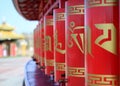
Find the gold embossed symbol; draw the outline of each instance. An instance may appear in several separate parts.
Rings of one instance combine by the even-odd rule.
[[[102,30],[103,32],[103,34],[102,34],[98,37],[97,38],[95,41],[95,45],[96,44],[106,50],[114,54],[118,53],[117,52],[116,47],[116,30],[115,26],[111,23],[106,23],[108,24],[95,24],[95,25],[98,30]]]
[[[52,43],[51,38],[50,36],[45,36],[45,50],[48,51],[52,51],[52,46],[51,48],[52,45],[51,41]]]
[[[83,54],[84,52],[84,39],[83,41],[84,37],[84,32],[77,33],[74,31],[79,30],[84,30],[84,26],[75,26],[75,22],[71,21],[73,22],[70,22],[70,24],[69,28],[68,28],[71,33],[70,35],[70,39],[68,43],[68,47],[70,48],[74,46],[75,46],[75,43],[79,49]]]
[[[56,29],[55,31],[55,50],[60,53],[63,54],[65,54],[65,49],[61,49],[64,47],[61,45],[64,45],[60,42],[58,42],[58,33]]]

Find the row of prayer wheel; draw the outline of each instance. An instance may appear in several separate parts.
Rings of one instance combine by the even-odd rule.
[[[119,63],[119,54],[120,50],[119,41],[120,37],[119,26],[119,19],[120,21],[119,14],[119,1],[117,0],[85,0],[87,1],[81,0],[68,0],[65,4],[65,8],[61,8],[55,9],[53,11],[53,15],[48,15],[41,19],[40,20],[38,25],[34,31],[34,58],[35,56],[37,62],[44,70],[47,75],[54,73],[54,81],[56,82],[65,81],[67,82],[63,85],[66,86],[120,86],[119,83],[120,70]]]

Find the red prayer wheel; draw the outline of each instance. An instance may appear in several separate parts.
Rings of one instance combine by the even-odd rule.
[[[35,56],[37,56],[36,53],[37,52],[36,47],[37,47],[36,42],[36,27],[34,30],[34,59],[36,60],[37,57]]]
[[[38,65],[38,50],[39,46],[39,42],[36,38],[36,62]],[[38,37],[38,27],[37,25],[36,32],[36,37]]]
[[[86,0],[86,18],[85,23],[87,34],[87,52],[86,56],[87,68],[87,86],[119,86],[118,83],[119,83],[118,79],[119,75],[119,38],[119,6],[118,8],[119,3],[118,0],[90,0],[88,1]]]
[[[61,8],[62,9],[55,9],[54,12],[54,31],[55,45],[55,72],[54,70],[55,78],[56,83],[57,82],[63,78],[61,76],[65,75],[65,10]]]
[[[67,36],[66,43],[67,41],[66,45],[67,43],[67,49],[66,53],[67,58],[66,63],[67,61],[67,77],[68,81],[67,86],[76,86],[80,85],[81,86],[85,86],[85,63],[84,46],[84,0],[69,0],[66,5],[67,5],[66,8],[66,14],[67,12],[66,20]]]
[[[35,39],[38,41],[38,62],[41,67],[42,61],[42,57],[41,59],[42,55],[42,46],[41,48],[42,44],[41,40],[42,42],[41,33],[41,22],[39,22],[38,27],[38,32],[37,30],[38,34]]]
[[[44,19],[44,23],[45,37],[45,69],[46,67],[45,72],[48,76],[49,75],[54,71],[54,46],[53,33],[53,16],[45,16]]]
[[[39,26],[37,24],[36,33],[36,62],[38,65],[40,61],[39,58],[39,51],[40,45],[39,32]]]
[[[41,45],[40,47],[41,43],[41,39],[40,35],[41,35],[40,30],[41,28],[39,27],[41,27],[39,22],[37,29],[38,27],[37,34],[38,32],[37,36],[38,46],[38,50],[37,55],[38,53],[38,59],[37,57],[38,61],[38,65],[40,66],[41,59],[41,55],[40,57],[41,53],[40,55],[41,51]]]
[[[44,54],[45,56],[44,47],[44,40],[45,42],[44,38],[44,34],[45,36],[44,31],[44,21],[42,19],[40,22],[41,24],[40,34],[41,32],[40,36],[41,40],[40,43],[41,41],[40,45],[41,49],[41,55],[40,53],[41,58],[41,62],[40,65],[41,63],[41,68],[43,68],[44,70],[45,65],[45,61]]]

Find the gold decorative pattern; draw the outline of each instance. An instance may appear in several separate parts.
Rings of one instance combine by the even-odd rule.
[[[68,6],[68,15],[83,14],[84,14],[84,5],[77,5],[73,6]]]
[[[46,52],[47,51],[52,51],[52,43],[51,36],[45,36],[45,43],[44,44]]]
[[[105,6],[114,6],[118,5],[118,1],[120,0],[88,0],[88,7],[92,7]]]
[[[85,68],[73,67],[68,67],[68,76],[77,77],[85,77]]]
[[[45,28],[44,27],[44,23],[41,23],[41,29]]]
[[[116,75],[107,75],[93,74],[88,74],[88,86],[118,86],[118,81],[119,83],[118,79],[118,76]]]
[[[44,57],[41,57],[41,58],[42,63],[46,62],[45,61]]]
[[[56,18],[55,16],[56,21],[65,21],[65,13],[56,13]]]
[[[46,25],[51,25],[52,27],[53,23],[53,19],[47,19],[46,21]]]
[[[46,60],[46,65],[49,66],[54,66],[54,60]]]
[[[88,37],[87,42],[87,51],[92,57],[92,53],[91,44],[91,28],[88,26],[86,26],[87,30],[87,39]]]
[[[56,70],[61,71],[65,71],[65,63],[56,63]]]

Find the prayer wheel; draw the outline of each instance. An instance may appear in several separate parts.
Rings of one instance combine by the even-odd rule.
[[[55,69],[54,67],[55,71],[54,73],[55,75],[55,81],[57,82],[61,80],[63,79],[61,78],[65,78],[65,51],[66,53],[65,48],[65,12],[64,8],[58,8],[60,9],[55,9],[53,13],[54,15],[54,31],[55,45]]]
[[[66,31],[67,35],[66,40],[67,40],[66,42],[67,46],[66,51],[67,61],[66,59],[67,67],[67,73],[66,73],[68,81],[67,86],[76,86],[80,85],[81,86],[85,86],[85,56],[84,51],[85,53],[84,42],[84,37],[85,39],[84,34],[84,0],[68,0],[68,1],[66,5],[66,23],[67,33]]]
[[[48,76],[49,75],[54,71],[54,45],[53,32],[53,16],[45,16],[44,19],[44,24],[45,38],[45,72]]]
[[[44,55],[45,57],[45,53],[44,50],[45,52],[44,46],[45,48],[44,44],[45,46],[44,42],[45,44],[44,36],[45,38],[44,29],[44,20],[42,18],[40,21],[41,25],[40,29],[41,27],[40,31],[40,35],[41,41],[40,40],[41,44],[40,42],[41,52],[40,57],[41,55],[40,59],[41,57],[41,64],[40,62],[41,66],[41,69],[44,69],[45,67],[45,60]]]
[[[87,86],[119,86],[118,83],[119,83],[118,79],[119,75],[119,38],[119,9],[118,4],[119,6],[119,1],[117,0],[86,0],[86,11],[85,22],[87,37],[86,35],[87,43],[87,51],[86,55],[87,71]]]

